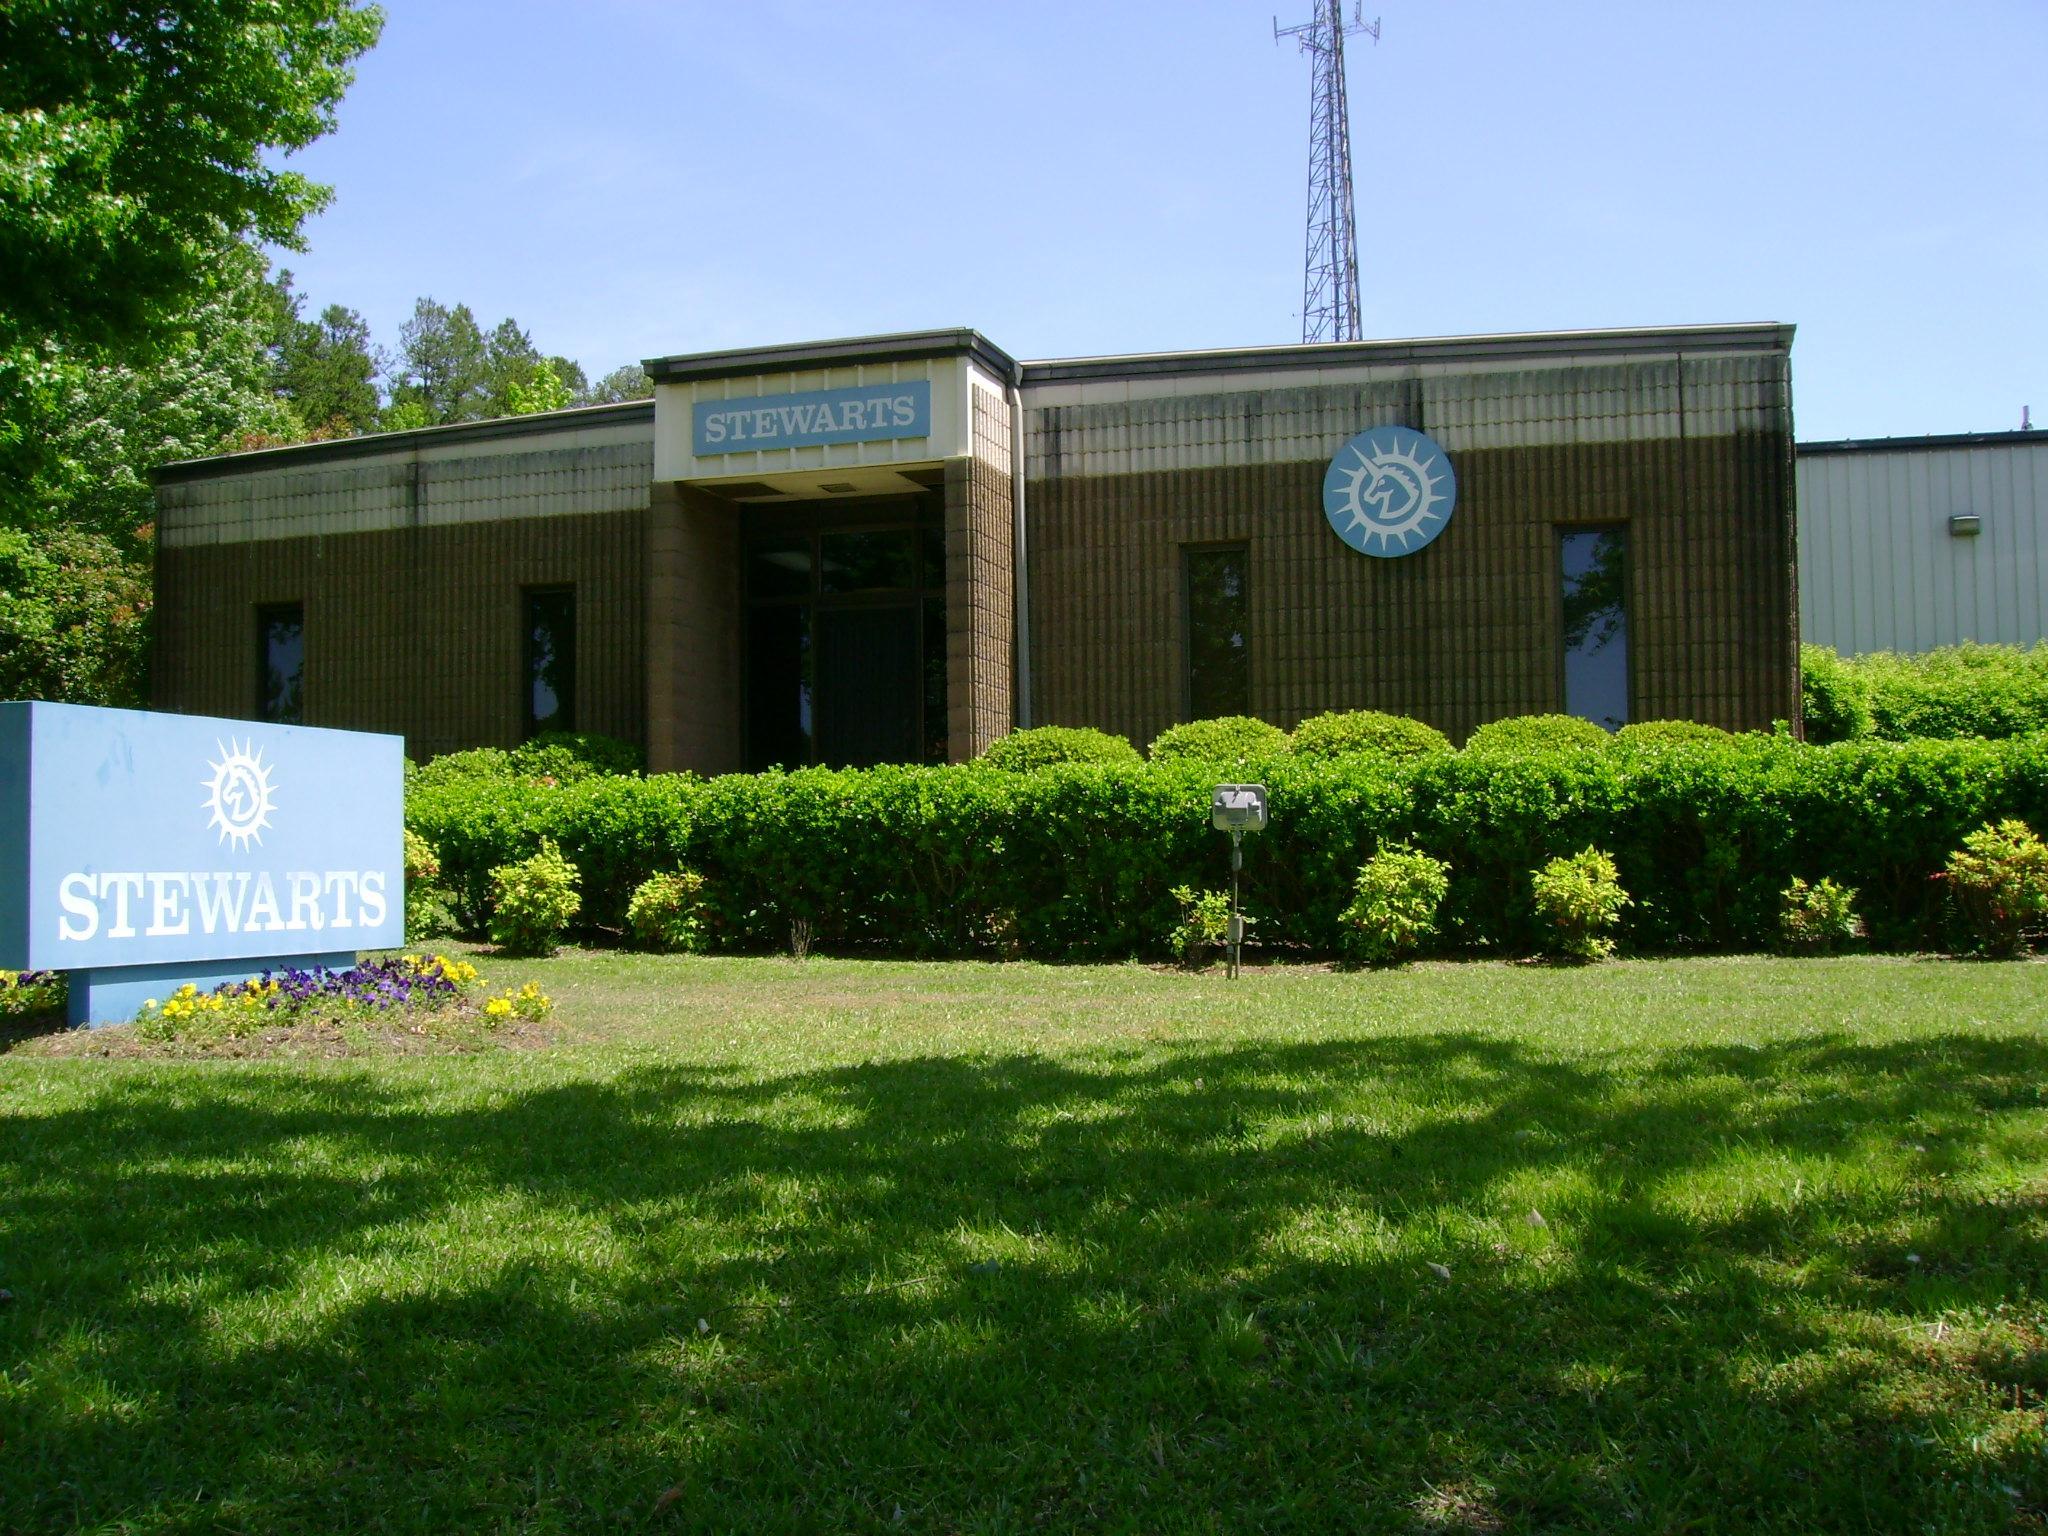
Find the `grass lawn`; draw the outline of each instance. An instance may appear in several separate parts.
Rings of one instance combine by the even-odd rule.
[[[0,1421],[0,1532],[721,1530],[2047,1531],[2048,966],[1891,959],[1634,961],[1579,971],[1474,963],[1372,975],[1252,971],[1242,982],[1115,968],[566,956],[546,963],[481,960],[492,983],[538,977],[559,999],[557,1039],[463,1054],[240,1061],[64,1057],[30,1038],[0,1063]]]

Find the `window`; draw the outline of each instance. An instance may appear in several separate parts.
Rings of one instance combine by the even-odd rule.
[[[1186,718],[1195,720],[1250,713],[1248,629],[1248,547],[1240,545],[1222,548],[1192,549],[1184,551]]]
[[[1628,722],[1629,684],[1626,531],[1623,527],[1560,529],[1563,674],[1566,712],[1615,730]]]
[[[574,590],[570,586],[528,589],[523,595],[523,622],[524,732],[528,737],[543,731],[574,730],[575,638]]]
[[[297,724],[303,722],[303,698],[302,689],[304,649],[302,604],[260,606],[257,610],[257,702],[259,718],[272,723]]]

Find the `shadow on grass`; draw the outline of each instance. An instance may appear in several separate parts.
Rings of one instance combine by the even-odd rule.
[[[2044,1194],[1985,1193],[1987,1163],[2034,1159],[2048,1044],[1964,1034],[1875,1046],[1833,1036],[1755,1048],[1684,1049],[1613,1071],[1550,1059],[1502,1038],[1452,1034],[1140,1056],[925,1058],[752,1081],[668,1064],[631,1065],[612,1077],[460,1099],[385,1074],[130,1073],[95,1086],[92,1105],[0,1125],[0,1277],[21,1299],[0,1313],[0,1529],[569,1529],[623,1521],[667,1528],[1745,1530],[2026,1528],[2048,1496],[2042,1459]]]

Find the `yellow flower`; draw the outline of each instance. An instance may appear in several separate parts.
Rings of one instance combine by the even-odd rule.
[[[485,1011],[488,1016],[495,1018],[502,1018],[510,1014],[513,1010],[513,1005],[509,998],[499,997],[490,1000],[486,1005]]]

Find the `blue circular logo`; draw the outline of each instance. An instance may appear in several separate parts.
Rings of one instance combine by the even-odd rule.
[[[1440,535],[1456,504],[1456,478],[1447,455],[1430,437],[1402,426],[1390,425],[1371,429],[1351,438],[1331,461],[1323,482],[1323,509],[1333,529],[1350,548],[1370,556],[1390,558],[1412,554]]]

